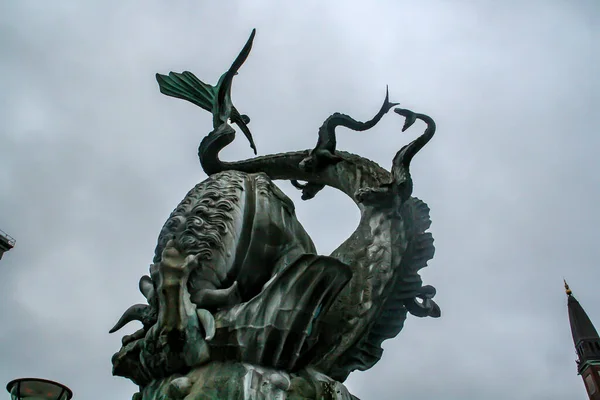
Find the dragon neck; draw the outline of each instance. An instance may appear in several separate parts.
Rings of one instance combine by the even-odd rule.
[[[423,134],[406,146],[405,152],[402,158],[402,162],[407,169],[412,159],[433,137],[436,130],[436,125],[432,118],[424,114],[416,114],[416,118],[420,119],[426,123],[427,127]]]
[[[274,154],[233,162],[225,162],[219,159],[219,152],[235,139],[235,130],[227,124],[222,124],[202,140],[198,152],[201,164],[206,174],[210,175],[227,170],[233,170],[248,173],[264,173],[274,180],[298,180],[333,187],[343,192],[356,202],[355,195],[359,188],[376,187],[391,180],[391,174],[374,162],[359,156],[344,152],[335,152],[342,157],[342,162],[326,167],[323,171],[315,172],[301,168],[300,163],[309,154],[310,150]]]
[[[413,185],[410,173],[410,163],[414,157],[433,137],[436,130],[436,125],[432,118],[424,114],[415,114],[416,118],[420,119],[426,123],[427,127],[423,134],[408,144],[402,147],[400,151],[399,150],[393,159],[391,171],[394,183],[400,190],[404,199],[408,198],[412,192]]]

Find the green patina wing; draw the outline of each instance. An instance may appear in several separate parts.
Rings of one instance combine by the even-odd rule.
[[[247,58],[251,50],[256,31],[257,30],[253,29],[249,38],[244,46],[228,70],[220,78],[216,87],[216,100],[212,109],[213,117],[213,123],[215,128],[221,124],[226,122],[230,118],[240,127],[248,138],[253,149],[255,150],[254,143],[249,131],[245,125],[248,124],[241,117],[239,113],[232,104],[231,95],[231,87],[234,76],[237,75],[239,69],[243,64]]]
[[[233,78],[250,53],[256,30],[254,29],[245,45],[229,69],[220,78],[216,86],[209,85],[203,82],[192,73],[188,71],[181,73],[170,72],[169,75],[155,74],[161,93],[169,96],[186,100],[210,112],[213,116],[213,125],[215,129],[229,120],[238,125],[249,141],[252,149],[256,155],[256,148],[250,131],[247,125],[251,119],[246,115],[241,115],[233,105],[231,99],[231,87]]]
[[[169,76],[156,73],[156,79],[159,85],[160,92],[168,96],[186,100],[212,113],[217,96],[218,87],[214,87],[201,81],[192,73],[187,70],[182,73],[169,72]]]
[[[384,303],[379,315],[363,337],[352,347],[347,350],[330,374],[332,378],[343,382],[352,370],[367,370],[376,364],[381,358],[383,351],[381,346],[384,341],[397,336],[402,329],[408,313],[405,303],[408,300],[413,299],[422,287],[422,280],[417,271],[427,266],[427,262],[434,256],[433,236],[427,230],[431,223],[429,215],[429,207],[422,201],[416,198],[410,198],[402,207],[403,218],[411,228],[408,233],[409,245],[403,257],[392,291]]]

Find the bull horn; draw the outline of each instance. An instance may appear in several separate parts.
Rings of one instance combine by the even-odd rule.
[[[135,304],[130,307],[126,310],[113,328],[108,333],[113,333],[119,330],[130,322],[135,320],[139,321],[143,323],[145,322],[149,307],[148,305],[140,304]]]
[[[214,337],[216,330],[214,317],[208,310],[204,309],[197,309],[196,312],[199,321],[204,330],[205,334],[205,340],[210,341]]]
[[[221,289],[203,289],[191,295],[191,301],[199,307],[205,308],[208,307],[223,307],[241,303],[241,296],[239,292],[237,280],[229,288]]]
[[[145,275],[140,278],[139,285],[139,289],[146,299],[149,300],[153,297],[154,293],[154,285],[151,278],[149,276]]]

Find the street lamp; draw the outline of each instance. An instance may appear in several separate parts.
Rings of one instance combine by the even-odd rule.
[[[20,379],[16,379],[8,383],[7,388],[12,400],[70,400],[73,396],[71,389],[59,383],[49,380],[34,378],[22,378]]]

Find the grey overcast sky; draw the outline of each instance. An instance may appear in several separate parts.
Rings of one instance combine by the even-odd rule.
[[[322,121],[336,110],[366,120],[380,107],[388,83],[392,100],[436,119],[439,134],[413,161],[414,194],[430,204],[437,253],[422,274],[425,283],[437,287],[442,319],[409,318],[398,338],[386,342],[383,358],[372,370],[352,373],[346,385],[361,399],[418,399],[557,400],[586,398],[582,380],[577,375],[562,283],[564,275],[593,320],[600,326],[600,244],[600,162],[596,156],[600,143],[598,48],[600,5],[596,0],[304,1],[36,1],[0,1],[0,228],[17,238],[17,246],[0,260],[0,383],[22,376],[44,377],[67,383],[81,400],[130,399],[137,387],[124,379],[111,376],[110,356],[119,349],[122,334],[108,335],[109,328],[129,305],[143,300],[136,287],[140,275],[147,273],[158,233],[167,216],[193,185],[205,178],[196,156],[198,142],[211,128],[211,115],[192,104],[160,94],[153,74],[187,70],[213,84],[232,62],[254,26],[258,29],[253,51],[235,80],[232,95],[237,107],[252,118],[251,126],[260,154],[312,148]],[[280,185],[297,204],[298,215],[322,254],[328,254],[354,230],[359,215],[351,201],[331,188],[307,203],[285,182]],[[422,132],[422,124],[401,135],[402,118],[391,112],[374,130],[362,133],[340,130],[337,148],[364,155],[389,168],[395,151]],[[224,156],[233,160],[252,156],[246,141],[240,136]]]

